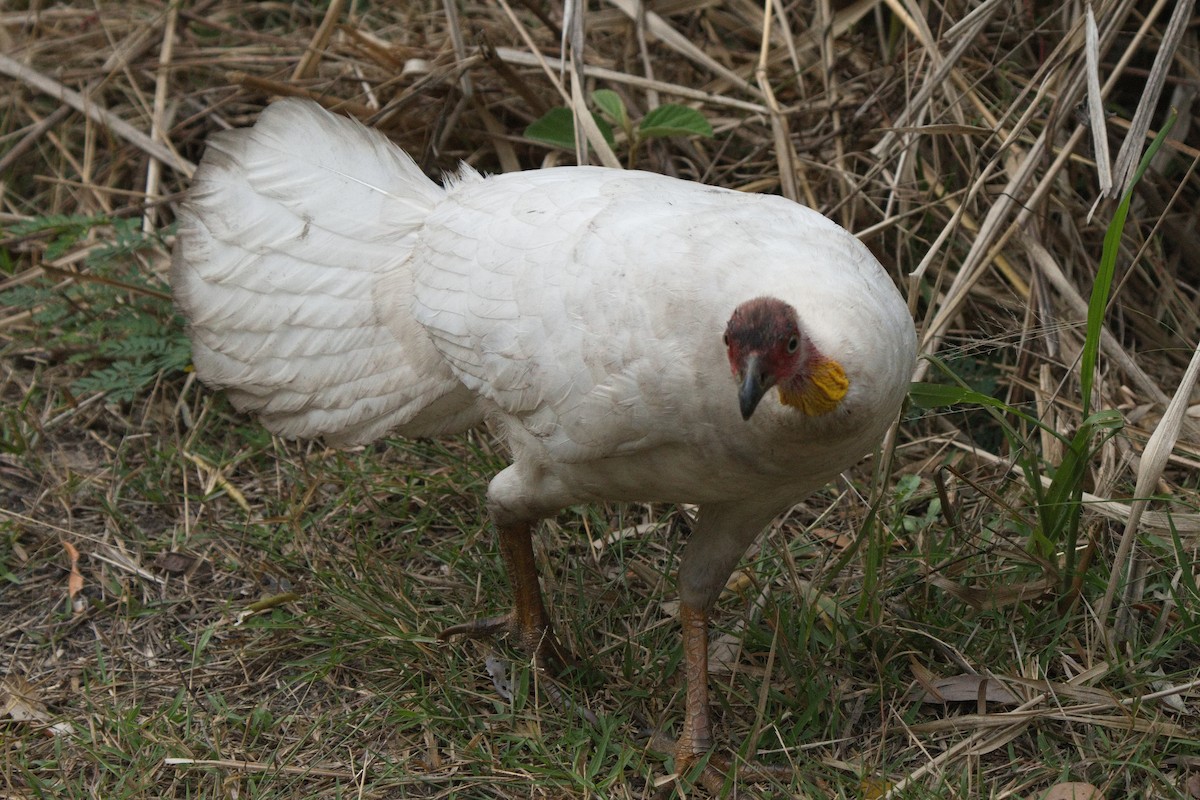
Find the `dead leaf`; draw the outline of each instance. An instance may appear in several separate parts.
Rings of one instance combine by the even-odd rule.
[[[864,800],[878,800],[886,795],[893,785],[890,781],[882,778],[869,777],[865,777],[861,780],[860,787],[860,797]]]
[[[492,680],[494,686],[500,697],[507,701],[511,701],[513,697],[512,686],[507,674],[507,662],[492,656],[486,656],[485,661],[485,668]]]
[[[1096,787],[1088,783],[1078,782],[1067,782],[1054,785],[1044,794],[1031,796],[1029,800],[1104,800],[1103,793]]]
[[[833,546],[837,549],[843,551],[853,546],[855,538],[828,528],[818,528],[811,531],[810,535],[814,538],[820,541]]]
[[[433,770],[441,769],[443,762],[437,742],[437,738],[429,725],[426,725],[423,732],[426,755],[424,760],[426,768]]]
[[[1200,800],[1200,773],[1193,773],[1186,778],[1185,787],[1189,796],[1197,800]]]
[[[17,721],[29,721],[46,724],[51,718],[38,698],[36,688],[21,675],[14,673],[9,673],[0,679],[0,718],[11,718]]]
[[[662,572],[648,564],[644,563],[637,559],[632,559],[625,563],[627,578],[638,580],[648,587],[655,587],[662,583]]]
[[[166,551],[159,554],[154,561],[155,570],[160,575],[176,577],[184,577],[191,581],[201,583],[211,582],[214,570],[213,565],[210,561],[198,555],[176,551]],[[162,580],[157,574],[155,580]]]
[[[1009,705],[1019,704],[1019,700],[1010,690],[997,680],[978,675],[962,674],[920,682],[926,687],[926,692],[919,698],[920,702],[931,703],[956,702],[977,702],[980,698],[981,686],[985,702]]]
[[[982,587],[964,585],[938,574],[931,574],[925,577],[930,583],[946,592],[956,599],[969,605],[978,610],[995,610],[1044,596],[1058,584],[1059,578],[1049,575],[1042,578],[1011,585],[1002,585]]]
[[[167,551],[159,554],[155,561],[155,565],[161,571],[170,575],[181,575],[187,572],[197,560],[196,556],[174,551]]]
[[[1187,708],[1185,703],[1178,693],[1174,693],[1176,686],[1161,678],[1160,680],[1151,680],[1150,685],[1156,693],[1164,693],[1157,701],[1179,714],[1187,714]],[[1166,677],[1161,669],[1155,669],[1148,674],[1162,678]]]
[[[709,641],[708,660],[710,674],[730,674],[737,662],[741,646],[739,637],[729,633],[724,633]]]
[[[81,613],[84,609],[83,599],[79,596],[84,586],[83,578],[78,568],[78,563],[80,556],[78,550],[69,542],[64,540],[63,545],[68,555],[70,567],[68,582],[68,592],[73,612],[77,614]]]
[[[52,723],[50,715],[39,698],[37,688],[18,673],[10,672],[0,678],[0,719],[10,718],[18,722],[25,722],[40,726],[47,726],[43,729],[50,735],[59,735],[72,732],[72,726],[66,722]]]
[[[934,685],[937,679],[935,675],[931,671],[915,660],[915,658],[910,657],[910,670],[914,678],[927,693],[921,702],[945,702],[945,698],[940,695]],[[914,693],[913,698],[917,697]]]
[[[735,570],[728,579],[724,588],[723,593],[728,594],[740,595],[754,587],[756,582],[753,574],[748,568]]]

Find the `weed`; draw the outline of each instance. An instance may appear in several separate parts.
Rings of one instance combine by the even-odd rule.
[[[592,114],[604,138],[610,145],[614,144],[614,126],[622,132],[628,148],[627,162],[630,169],[637,164],[641,148],[648,140],[681,136],[697,136],[711,138],[713,134],[712,126],[701,113],[689,107],[676,104],[663,104],[651,110],[635,125],[621,96],[612,90],[602,89],[593,93],[592,100],[600,112]],[[525,136],[537,142],[572,151],[576,148],[575,123],[573,111],[565,107],[555,107],[525,128]]]
[[[29,311],[36,330],[34,342],[54,358],[83,366],[83,374],[73,380],[71,390],[78,395],[100,393],[112,402],[127,403],[138,397],[163,374],[180,374],[190,362],[190,347],[162,281],[137,256],[148,251],[161,253],[164,248],[162,234],[144,234],[137,218],[54,216],[34,219],[14,226],[8,232],[15,237],[42,235],[50,237],[42,258],[49,263],[79,245],[90,235],[103,235],[99,244],[89,248],[83,261],[85,270],[76,273],[45,265],[45,277],[0,293],[0,306]]]

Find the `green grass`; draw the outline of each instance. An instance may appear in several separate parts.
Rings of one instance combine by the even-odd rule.
[[[676,627],[659,605],[679,543],[651,537],[627,540],[595,557],[582,526],[598,536],[624,522],[663,518],[664,510],[606,509],[563,515],[539,537],[553,605],[566,642],[609,681],[605,687],[566,686],[601,716],[595,729],[536,689],[520,654],[499,647],[514,673],[513,699],[499,697],[482,667],[489,644],[437,642],[442,625],[504,607],[504,579],[480,509],[483,478],[475,442],[401,443],[344,456],[275,443],[242,458],[239,426],[229,426],[218,403],[188,437],[226,455],[227,479],[245,493],[255,512],[248,516],[221,491],[205,492],[194,475],[187,490],[192,524],[172,531],[172,548],[199,555],[201,570],[158,583],[93,558],[85,571],[91,608],[75,618],[62,603],[21,635],[36,674],[50,656],[77,665],[69,682],[43,687],[44,697],[75,730],[63,737],[20,735],[9,787],[60,797],[144,797],[166,785],[174,796],[219,797],[236,788],[252,797],[383,795],[486,797],[520,795],[535,781],[541,796],[646,796],[667,764],[638,745],[640,722],[677,727],[683,703]],[[860,797],[863,778],[885,781],[912,755],[897,727],[930,719],[926,707],[905,700],[913,660],[939,672],[956,671],[955,653],[999,674],[1023,674],[1037,661],[1053,675],[1055,658],[1074,658],[1079,621],[1062,619],[1051,602],[974,612],[947,599],[920,579],[921,554],[890,549],[879,624],[855,615],[862,602],[854,569],[824,575],[838,554],[800,534],[805,515],[794,515],[748,564],[749,588],[722,600],[715,635],[736,631],[742,648],[734,673],[714,676],[714,716],[722,741],[737,745],[755,730],[764,761],[796,764],[797,778],[786,790],[811,796]],[[173,451],[131,446],[117,453],[118,494],[110,499],[112,485],[73,484],[82,506],[75,521],[95,524],[95,550],[141,553],[144,569],[169,540],[152,522],[164,481],[179,486],[190,468]],[[1088,728],[1089,759],[1070,770],[1048,762],[1029,778],[1089,780],[1121,790],[1169,792],[1162,765],[1195,744]],[[1078,746],[1059,722],[1034,720],[1007,747],[952,766],[935,788],[917,786],[902,797],[971,796],[1005,763]],[[30,560],[6,565],[22,592],[63,590],[53,533],[9,521],[6,536],[21,540]],[[1195,630],[1177,630],[1159,644],[1153,663],[1176,666],[1166,679],[1190,675]],[[930,557],[957,555],[981,577],[1010,557],[944,538],[931,541]],[[1148,691],[1144,677],[1115,671],[1101,683],[1117,697]],[[792,584],[792,571],[824,578],[820,603],[799,602],[805,591]],[[295,600],[240,620],[250,603],[282,591],[295,592]],[[909,518],[923,523],[934,495],[908,495]],[[1115,780],[1110,762],[1134,759],[1138,767]],[[844,499],[833,514],[859,513]]]
[[[130,798],[152,796],[353,797],[358,795],[484,797],[537,796],[646,797],[670,768],[665,756],[644,750],[644,724],[677,730],[683,703],[679,634],[667,608],[681,540],[660,535],[629,536],[597,551],[590,541],[643,521],[672,525],[670,507],[603,507],[567,512],[542,527],[538,551],[559,632],[588,667],[580,682],[563,688],[600,717],[595,727],[539,690],[521,654],[499,644],[437,641],[442,626],[505,607],[506,585],[481,503],[487,479],[504,461],[480,434],[440,443],[395,441],[346,454],[272,440],[230,413],[221,400],[189,388],[195,429],[179,428],[151,410],[175,406],[178,377],[139,409],[146,436],[115,428],[106,436],[41,438],[36,449],[60,496],[73,499],[65,521],[84,544],[85,610],[74,615],[66,602],[60,524],[6,515],[3,605],[23,672],[64,677],[38,687],[40,697],[73,732],[56,737],[9,723],[7,790],[34,796]],[[951,518],[934,485],[907,474],[883,494],[870,534],[853,550],[855,532],[869,517],[853,494],[816,496],[788,517],[747,560],[739,590],[722,598],[713,639],[731,633],[738,645],[733,670],[713,677],[714,718],[720,742],[767,763],[795,766],[795,779],[758,791],[856,799],[903,774],[918,751],[905,726],[937,725],[948,709],[915,701],[914,665],[948,676],[968,665],[1000,675],[1062,680],[1065,662],[1087,666],[1086,620],[1061,613],[1053,595],[990,609],[955,600],[926,578],[929,564],[963,586],[1010,586],[1039,577],[1044,566],[1023,548],[1036,515],[1029,492],[1010,484],[1002,499],[960,488]],[[897,797],[975,797],[1019,761],[1030,787],[1067,779],[1093,782],[1114,797],[1142,793],[1173,797],[1173,760],[1196,751],[1194,739],[1117,730],[1034,715],[999,749],[950,761],[934,782],[919,781]],[[1103,671],[1096,684],[1118,699],[1152,692],[1148,670],[1162,670],[1168,684],[1193,678],[1197,627],[1180,596],[1185,625],[1169,628],[1153,647]],[[506,700],[493,687],[483,663],[493,653],[509,661],[515,692]],[[249,512],[184,456],[199,454],[247,499]],[[165,574],[155,560],[168,549],[197,557],[189,574]],[[931,733],[918,750],[936,752],[975,727]],[[1106,582],[1102,564],[1093,563],[1084,594],[1094,596]],[[253,614],[251,605],[287,591],[296,598]],[[838,545],[804,533],[809,525],[843,534]],[[28,408],[54,406],[53,391],[43,387]],[[1165,710],[1137,708],[1138,719],[1163,722]],[[1155,558],[1176,557],[1170,542],[1159,539]],[[871,596],[863,595],[866,572],[878,574]],[[1084,746],[1087,758],[1065,757]]]

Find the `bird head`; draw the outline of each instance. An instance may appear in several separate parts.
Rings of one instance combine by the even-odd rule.
[[[733,311],[726,328],[724,340],[731,369],[738,386],[738,398],[742,419],[748,420],[771,387],[778,387],[780,402],[810,416],[827,413],[837,407],[849,389],[849,381],[841,365],[820,353],[806,333],[794,307],[776,298],[760,297],[742,303]]]

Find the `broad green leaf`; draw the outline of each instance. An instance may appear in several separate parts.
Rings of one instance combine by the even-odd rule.
[[[593,93],[593,100],[605,117],[615,125],[623,129],[629,129],[629,119],[625,104],[622,99],[614,90],[600,89]]]
[[[568,150],[575,150],[574,118],[571,110],[565,107],[556,107],[551,109],[543,116],[529,125],[524,132],[525,137],[540,143]],[[611,125],[598,115],[593,113],[594,118],[606,142],[613,145],[614,141]]]
[[[529,139],[565,149],[574,149],[575,145],[574,118],[570,109],[563,107],[556,107],[549,110],[546,114],[526,127],[524,134]]]
[[[653,109],[645,115],[637,129],[642,139],[697,135],[711,138],[713,134],[712,127],[700,112],[688,107],[672,104],[666,104]]]

